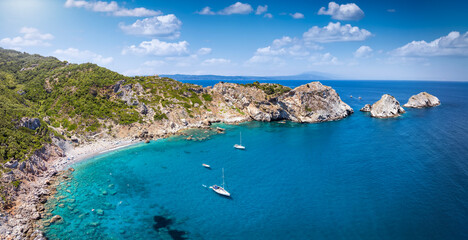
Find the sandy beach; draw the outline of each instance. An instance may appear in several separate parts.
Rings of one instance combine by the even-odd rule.
[[[66,156],[59,159],[52,166],[59,171],[65,170],[69,167],[74,164],[96,156],[104,153],[113,151],[131,146],[137,144],[144,142],[140,140],[130,139],[99,139],[94,142],[88,143],[83,143],[76,147],[69,145],[65,150]]]

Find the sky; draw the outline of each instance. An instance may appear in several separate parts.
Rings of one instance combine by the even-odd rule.
[[[0,47],[49,56],[75,63],[92,62],[125,75],[198,74],[269,76],[280,76],[314,72],[322,73],[334,79],[468,81],[468,0],[447,0],[443,1],[427,0],[355,0],[346,1],[296,0],[241,0],[179,0],[129,0],[125,1],[93,0],[0,0]]]

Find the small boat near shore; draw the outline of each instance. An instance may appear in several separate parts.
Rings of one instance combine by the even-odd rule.
[[[222,170],[222,174],[223,182],[222,187],[221,187],[217,185],[210,186],[211,189],[218,194],[223,196],[230,197],[230,193],[229,192],[225,190],[224,185],[225,185],[224,180],[224,167]]]
[[[202,166],[209,169],[212,167],[210,165],[206,164],[203,163]]]
[[[241,150],[245,150],[246,149],[245,146],[242,145],[241,132],[240,134],[240,143],[239,144],[235,144],[234,147],[235,148]]]

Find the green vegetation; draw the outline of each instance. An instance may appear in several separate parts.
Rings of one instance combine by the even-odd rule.
[[[141,79],[125,77],[119,74],[93,64],[69,64],[52,57],[44,57],[0,48],[0,162],[7,161],[14,159],[21,161],[27,158],[36,150],[41,148],[44,143],[51,142],[51,136],[59,134],[51,128],[61,128],[69,132],[94,132],[99,130],[101,126],[100,119],[110,120],[120,124],[129,124],[140,121],[140,115],[134,108],[119,100],[110,98],[113,89],[110,87],[120,80],[124,80],[129,83],[134,83]],[[33,130],[19,126],[22,117],[41,118],[48,116],[50,125],[42,121],[39,129]]]
[[[21,182],[20,180],[16,180],[12,182],[12,185],[16,188],[18,188]]]
[[[259,83],[257,80],[256,82],[247,84],[242,84],[243,86],[250,87],[254,87],[263,90],[268,96],[272,96],[275,97],[287,92],[289,92],[291,89],[288,87],[279,84],[263,83]]]
[[[154,115],[154,120],[157,121],[165,119],[169,119],[168,118],[166,114],[161,112],[160,110],[156,109],[154,109],[155,114]]]
[[[211,95],[209,94],[203,94],[202,96],[204,100],[209,102],[213,100]]]

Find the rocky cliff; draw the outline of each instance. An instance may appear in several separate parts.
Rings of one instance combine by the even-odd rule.
[[[363,108],[360,109],[360,111],[365,112],[370,112],[371,110],[371,105],[370,104],[366,104]]]
[[[371,107],[371,116],[377,118],[388,118],[397,117],[401,114],[405,113],[405,110],[401,107],[399,102],[392,96],[388,94],[384,94],[379,101],[375,102]]]
[[[436,97],[426,92],[421,92],[421,93],[411,96],[406,104],[402,105],[405,107],[414,108],[419,108],[432,107],[440,105],[440,100]]]
[[[253,120],[262,121],[288,120],[298,122],[311,123],[336,120],[344,118],[353,113],[353,109],[348,105],[342,101],[336,91],[330,87],[322,85],[320,82],[313,82],[298,87],[275,97],[270,97],[262,90],[251,87],[245,87],[238,84],[226,83],[220,83],[215,85],[210,91],[215,97],[212,107],[218,110],[214,115],[220,121],[224,121],[227,119],[235,119],[241,121]]]
[[[1,239],[44,239],[41,231],[37,230],[36,221],[44,217],[43,213],[44,209],[39,203],[44,202],[45,198],[49,193],[47,186],[51,177],[57,174],[57,170],[51,166],[56,158],[64,156],[63,151],[55,145],[48,144],[37,151],[28,159],[19,163],[15,161],[3,165],[11,170],[7,173],[4,173],[1,178],[2,186],[1,193],[2,195],[1,206],[7,210],[0,213],[0,235]]]
[[[292,121],[301,122],[306,122],[310,123],[328,121],[338,120],[346,117],[353,113],[353,109],[348,105],[342,101],[336,91],[330,87],[322,85],[320,82],[313,82],[298,87],[289,92],[278,97],[277,103],[281,107],[284,118]]]

